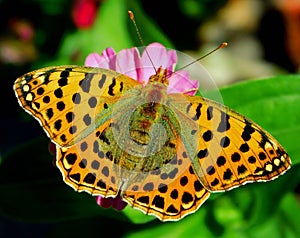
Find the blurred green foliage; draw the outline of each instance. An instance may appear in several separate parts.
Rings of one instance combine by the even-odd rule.
[[[0,161],[0,213],[3,218],[0,222],[0,236],[13,226],[24,230],[24,224],[30,226],[30,229],[40,229],[44,237],[76,237],[84,236],[137,237],[263,237],[300,237],[300,228],[298,224],[300,211],[299,202],[295,196],[295,190],[300,180],[300,152],[297,142],[300,131],[300,111],[296,109],[300,104],[300,75],[289,75],[249,81],[226,87],[220,90],[225,104],[256,122],[271,133],[285,147],[293,162],[292,169],[276,180],[266,183],[249,184],[225,193],[213,194],[198,211],[177,222],[161,222],[127,206],[121,213],[111,209],[103,209],[97,206],[93,197],[84,193],[77,193],[63,182],[61,174],[53,164],[54,157],[48,153],[49,140],[40,128],[34,139],[27,142],[11,145],[14,149],[2,154]],[[98,15],[91,29],[77,29],[69,22],[64,23],[68,28],[63,31],[56,52],[47,54],[41,52],[40,59],[28,66],[32,69],[53,65],[72,64],[82,65],[86,56],[92,52],[100,52],[107,47],[112,47],[117,51],[140,44],[132,24],[127,15],[127,9],[133,10],[141,30],[145,43],[160,42],[167,47],[171,47],[175,44],[169,40],[154,21],[146,15],[139,1],[121,0],[107,0],[100,4]],[[30,0],[27,4],[34,5],[46,16],[60,16],[66,20],[66,8],[71,8],[71,1]],[[189,4],[178,0],[178,3],[191,18],[203,14],[207,9],[197,1],[189,0]],[[41,47],[52,40],[49,34],[38,27],[36,40]],[[16,103],[15,108],[20,122],[25,115]],[[37,123],[30,118],[25,124]],[[19,129],[14,134],[23,132]],[[23,233],[23,237],[31,235]]]

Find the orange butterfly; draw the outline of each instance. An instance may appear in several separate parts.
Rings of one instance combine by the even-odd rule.
[[[160,53],[150,57],[155,65],[161,66],[155,73],[152,66],[147,67],[149,58],[140,54],[133,48],[107,60],[113,52],[108,48],[101,57],[91,56],[94,63],[110,69],[113,61],[113,70],[92,67],[66,66],[44,68],[26,74],[16,80],[14,90],[21,106],[30,114],[37,119],[49,137],[57,146],[57,165],[63,175],[65,182],[76,190],[106,197],[114,197],[119,196],[133,207],[164,220],[177,220],[197,210],[212,192],[225,191],[249,182],[273,180],[291,167],[291,161],[284,149],[271,135],[249,119],[223,105],[200,96],[193,96],[178,92],[192,92],[196,85],[194,81],[182,79],[177,72],[172,74],[176,60],[173,51],[167,51],[160,45],[154,44]],[[124,75],[130,67],[136,69]],[[158,64],[163,58],[167,63]]]

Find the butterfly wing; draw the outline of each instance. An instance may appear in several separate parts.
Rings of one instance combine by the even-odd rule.
[[[146,214],[152,214],[164,221],[172,220],[172,221],[181,219],[185,216],[198,210],[203,203],[207,200],[210,194],[203,186],[199,180],[197,175],[194,171],[190,160],[186,155],[184,147],[178,141],[177,153],[169,163],[169,164],[157,170],[152,171],[141,181],[129,183],[130,185],[122,194],[123,199],[129,203],[133,207],[142,211]]]
[[[14,89],[20,105],[30,114],[34,116],[39,122],[53,142],[61,146],[70,146],[78,142],[90,134],[97,127],[104,123],[110,116],[109,104],[112,104],[120,98],[123,92],[139,84],[138,82],[124,75],[119,74],[114,71],[99,68],[70,66],[62,66],[58,67],[50,67],[38,70],[28,73],[17,79],[14,85]]]
[[[77,191],[85,191],[94,195],[101,195],[107,197],[114,197],[119,193],[120,181],[117,166],[113,163],[113,159],[108,152],[103,149],[100,143],[108,140],[105,135],[105,130],[111,126],[111,120],[108,120],[90,134],[82,141],[67,148],[57,148],[57,165],[63,176],[64,181]]]
[[[221,104],[198,96],[185,96],[186,100],[190,102],[189,106],[184,109],[187,115],[195,121],[199,127],[198,146],[196,154],[193,159],[193,163],[194,169],[205,188],[211,191],[225,191],[249,182],[262,181],[266,181],[274,179],[291,167],[291,160],[281,145],[267,132],[255,123],[236,112]]]

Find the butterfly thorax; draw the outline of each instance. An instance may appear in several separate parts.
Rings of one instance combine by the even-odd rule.
[[[169,107],[168,103],[167,86],[161,82],[155,80],[148,83],[145,87],[140,87],[139,94],[135,99],[135,105],[128,108],[128,118],[126,113],[119,115],[118,118],[111,118],[117,124],[124,122],[124,125],[118,125],[119,130],[116,135],[111,127],[104,130],[105,137],[109,138],[109,146],[104,139],[101,146],[105,149],[112,148],[113,143],[115,150],[111,152],[114,159],[114,163],[129,171],[148,172],[160,168],[165,164],[172,160],[176,155],[177,144],[176,131],[179,131],[179,124]],[[127,127],[125,122],[128,122]]]

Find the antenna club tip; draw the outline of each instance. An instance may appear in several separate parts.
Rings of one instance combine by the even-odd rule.
[[[131,20],[134,20],[134,16],[133,12],[129,10],[128,13],[129,16]]]
[[[227,42],[223,42],[222,44],[221,42],[220,48],[224,48],[229,45],[228,44]]]

